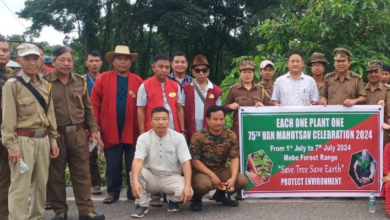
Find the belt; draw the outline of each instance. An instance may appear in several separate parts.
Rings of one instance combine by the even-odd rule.
[[[17,134],[18,136],[22,136],[38,138],[42,138],[47,136],[49,132],[45,129],[17,129]]]
[[[234,123],[233,121],[234,126],[239,126],[239,121],[238,120],[234,120]]]
[[[83,127],[83,123],[79,123],[79,124],[67,126],[61,126],[57,127],[57,131],[61,133],[70,133],[78,131],[79,129]]]

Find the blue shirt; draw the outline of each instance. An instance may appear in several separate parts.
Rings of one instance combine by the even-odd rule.
[[[91,95],[91,92],[94,85],[96,81],[96,78],[93,77],[88,73],[86,77],[87,81],[87,87],[89,95]]]
[[[119,138],[121,138],[124,126],[126,114],[126,109],[128,90],[128,77],[117,76],[117,99],[116,104],[117,114],[117,118],[118,128]]]
[[[189,83],[193,81],[193,78],[189,76],[186,74],[185,73],[185,78],[181,82],[176,79],[176,77],[175,77],[173,72],[169,74],[168,77],[169,78],[177,82],[180,86],[181,88],[183,84]]]

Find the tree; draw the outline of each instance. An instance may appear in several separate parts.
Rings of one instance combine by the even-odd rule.
[[[354,56],[352,58],[352,65],[351,69],[363,75],[366,64],[369,60],[378,59],[389,62],[389,59],[384,55],[390,52],[388,43],[390,39],[388,34],[390,29],[390,17],[388,16],[390,0],[369,0],[365,1],[351,0],[295,0],[293,1],[283,1],[282,6],[282,10],[275,18],[266,20],[264,24],[257,26],[255,29],[260,38],[264,38],[269,42],[258,45],[258,49],[264,54],[270,53],[272,57],[281,54],[286,56],[289,51],[296,50],[304,54],[307,58],[315,51],[323,52],[329,61],[333,61],[333,49],[337,47],[344,47],[350,50]],[[328,64],[327,71],[333,70],[332,66]]]

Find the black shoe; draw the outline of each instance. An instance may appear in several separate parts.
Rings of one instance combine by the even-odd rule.
[[[131,216],[131,217],[136,218],[140,218],[144,217],[144,215],[148,213],[148,208],[146,207],[142,207],[138,205],[136,205],[135,209]]]
[[[79,220],[104,220],[105,218],[105,216],[101,214],[98,214],[94,212],[90,212],[92,213],[88,213],[87,215],[79,215]]]
[[[213,197],[213,199],[217,202],[221,202],[223,206],[232,207],[237,207],[239,205],[238,201],[234,200],[231,200],[230,195],[225,191],[217,190]]]
[[[202,209],[202,200],[200,199],[201,200],[197,199],[192,199],[192,201],[190,205],[190,209],[193,211],[201,211]]]
[[[55,217],[54,217],[50,220],[66,220],[67,218],[67,214],[65,213],[56,213]]]
[[[239,201],[243,200],[242,195],[242,191],[240,190],[241,191],[237,191],[235,197],[234,196],[235,200]]]
[[[179,210],[179,204],[178,202],[168,201],[168,205],[167,210],[169,212],[178,212]]]

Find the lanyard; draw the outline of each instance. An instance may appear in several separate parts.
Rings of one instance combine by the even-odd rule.
[[[94,79],[90,76],[89,72],[87,75],[90,80],[92,81],[93,85],[95,84],[95,80],[92,80]]]

